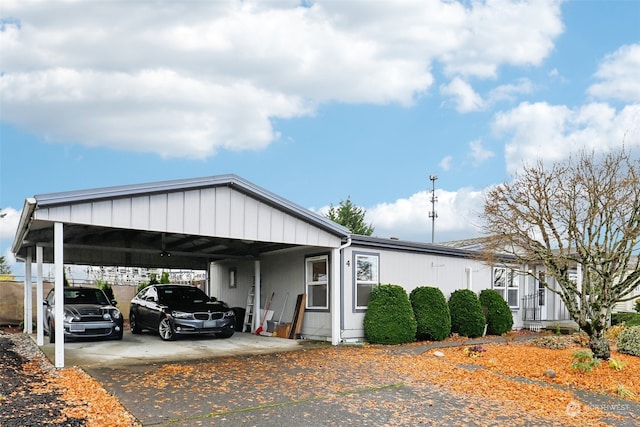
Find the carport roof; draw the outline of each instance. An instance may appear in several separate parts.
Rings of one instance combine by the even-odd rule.
[[[204,269],[209,261],[230,258],[254,258],[265,252],[303,245],[335,247],[351,235],[348,229],[326,218],[232,174],[44,194],[26,200],[12,248],[18,258],[25,260],[28,248],[40,245],[44,248],[44,262],[53,262],[53,222],[64,222],[65,263],[75,264]]]

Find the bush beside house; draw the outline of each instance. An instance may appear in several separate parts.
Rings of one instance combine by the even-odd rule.
[[[513,326],[513,315],[506,301],[496,290],[490,289],[485,289],[480,292],[479,299],[484,313],[486,317],[487,329],[487,334],[494,335],[501,335],[506,332],[511,330]]]
[[[415,340],[417,326],[412,307],[405,289],[397,285],[385,284],[376,286],[372,289],[368,306],[364,319],[364,329],[365,337],[370,343],[389,344],[398,344],[411,342]]]
[[[640,356],[640,326],[635,326],[631,327],[628,327],[621,331],[618,336],[617,341],[617,348],[618,352],[638,356]]]
[[[451,316],[451,331],[460,335],[472,338],[482,336],[484,332],[486,321],[479,298],[474,292],[468,289],[458,289],[451,294],[448,304]]]
[[[443,340],[451,334],[451,319],[449,309],[446,298],[439,288],[431,287],[419,287],[412,290],[410,294],[410,300],[417,325],[416,338],[419,340],[433,340],[438,341]]]

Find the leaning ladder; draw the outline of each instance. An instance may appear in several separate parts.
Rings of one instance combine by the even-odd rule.
[[[247,302],[244,320],[243,327],[243,332],[252,332],[255,303],[255,286],[252,286],[248,294],[247,298]]]

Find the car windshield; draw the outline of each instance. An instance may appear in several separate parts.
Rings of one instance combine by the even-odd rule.
[[[97,289],[69,289],[64,291],[64,300],[65,304],[93,304],[108,305],[109,302],[105,295],[101,290]]]
[[[166,304],[170,303],[189,304],[197,304],[209,301],[207,295],[198,288],[192,287],[187,287],[181,288],[158,288],[158,294],[160,303]]]

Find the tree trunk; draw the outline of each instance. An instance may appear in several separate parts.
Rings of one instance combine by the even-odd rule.
[[[608,360],[610,357],[610,348],[607,340],[604,334],[604,329],[600,328],[593,328],[591,332],[590,337],[589,345],[594,357],[603,360]]]

